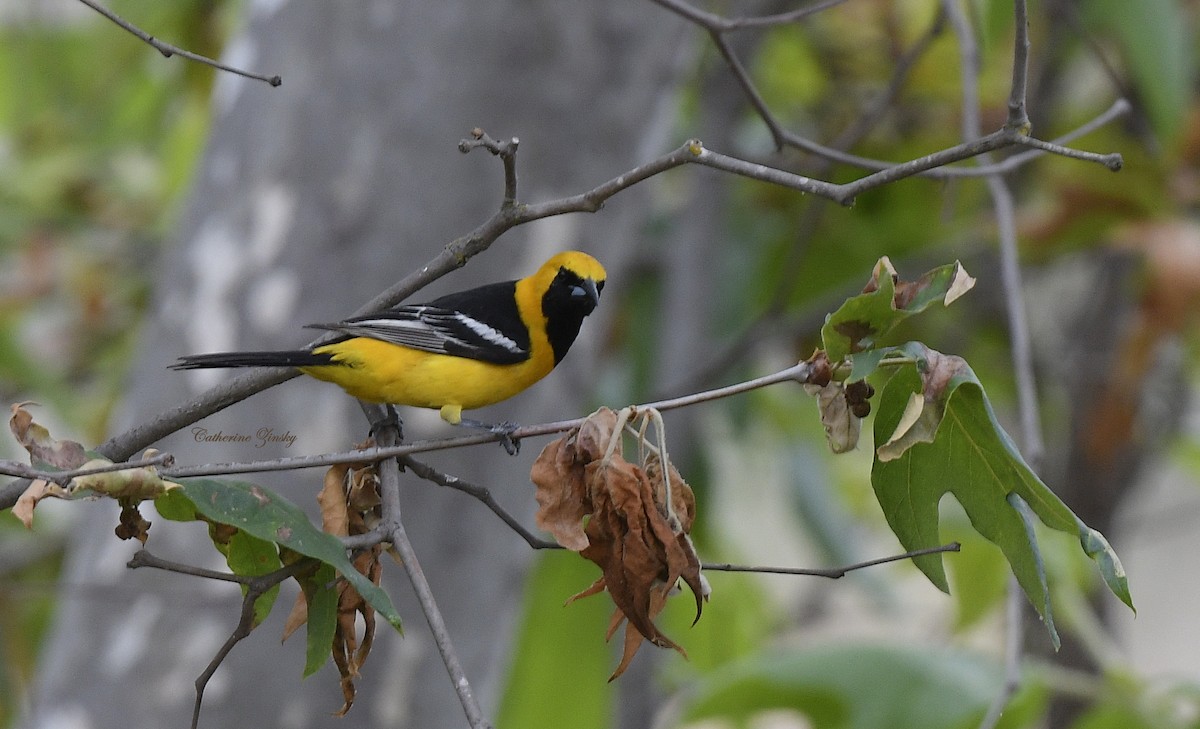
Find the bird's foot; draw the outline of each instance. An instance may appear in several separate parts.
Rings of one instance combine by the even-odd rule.
[[[399,443],[403,441],[403,423],[393,405],[385,405],[385,413],[384,417],[376,421],[372,422],[369,432],[370,436],[375,437],[379,435],[381,431],[390,428],[394,428],[396,432],[396,442]]]
[[[459,424],[468,427],[483,430],[500,437],[499,442],[509,455],[518,455],[520,448],[520,440],[511,436],[520,427],[517,423],[509,421],[493,424],[467,419],[462,419]]]

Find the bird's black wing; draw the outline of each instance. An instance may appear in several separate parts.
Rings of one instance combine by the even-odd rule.
[[[428,304],[397,306],[379,313],[351,318],[339,323],[310,325],[315,328],[331,330],[353,337],[365,337],[424,351],[468,358],[496,364],[515,364],[528,359],[530,346],[529,331],[520,318],[515,299],[515,282],[503,282],[449,295]]]

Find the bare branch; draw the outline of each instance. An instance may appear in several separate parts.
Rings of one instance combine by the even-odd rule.
[[[65,488],[72,479],[79,477],[124,470],[160,466],[170,467],[175,461],[174,455],[167,453],[161,453],[151,457],[134,461],[128,461],[100,466],[84,467],[72,470],[60,471],[45,471],[14,461],[0,460],[0,474],[27,479],[39,479],[59,484]]]
[[[483,147],[502,160],[505,174],[505,190],[502,209],[509,208],[516,204],[517,192],[516,154],[520,139],[513,137],[509,141],[503,142],[493,139],[480,128],[474,128],[471,133],[471,139],[460,140],[459,149],[464,154],[478,147]]]
[[[1001,175],[989,175],[986,181],[993,202],[999,235],[1001,278],[1009,327],[1023,443],[1022,450],[1026,459],[1035,470],[1039,469],[1044,450],[1037,400],[1027,311],[1024,304],[1022,276],[1018,258],[1015,211],[1012,193]],[[1006,608],[1005,681],[981,723],[980,729],[993,729],[1014,694],[1020,687],[1020,659],[1023,641],[1024,623],[1020,614],[1025,602],[1020,598],[1021,588],[1015,579],[1009,579]],[[969,138],[979,133],[978,49],[971,26],[957,0],[943,0],[943,6],[959,44],[963,94],[963,137]],[[1013,0],[1016,24],[1012,87],[1009,103],[1009,115],[1005,127],[1024,137],[1029,124],[1025,106],[1026,80],[1029,46],[1025,0]],[[988,163],[987,157],[981,157],[979,162]]]
[[[830,568],[799,568],[746,566],[723,563],[703,563],[702,568],[711,571],[743,572],[811,576],[839,579],[850,572],[884,564],[932,554],[961,551],[961,546],[957,541],[941,546],[916,550],[896,555],[865,561],[842,567]]]
[[[1123,166],[1123,159],[1121,154],[1117,153],[1101,154],[1080,150],[1065,147],[1028,136],[1023,136],[1016,139],[1014,143],[1068,158],[1100,164],[1115,172],[1121,170]]]
[[[555,542],[540,538],[527,529],[511,514],[496,502],[489,489],[437,470],[427,464],[406,456],[401,459],[404,466],[421,478],[441,486],[457,490],[474,497],[485,505],[516,533],[533,549],[558,549],[562,547]]]
[[[176,55],[214,68],[248,78],[265,82],[273,87],[281,86],[282,80],[279,75],[268,76],[232,67],[198,54],[186,50],[160,40],[147,33],[94,0],[79,0],[84,4],[90,7],[123,29],[142,40],[157,50],[165,57]]]
[[[1014,0],[1015,36],[1011,89],[1008,104],[1008,116],[1005,126],[1027,134],[1031,126],[1027,111],[1027,89],[1028,59],[1030,47],[1027,6],[1025,0]]]
[[[246,590],[242,603],[239,622],[206,668],[195,681],[196,698],[194,704],[191,729],[198,729],[200,713],[205,689],[212,676],[232,650],[236,644],[248,636],[255,627],[255,604],[257,600],[274,587],[289,578],[311,567],[313,560],[303,559],[264,575],[250,577],[246,583]]]
[[[135,569],[145,567],[154,568],[186,575],[215,580],[233,582],[245,585],[251,584],[256,578],[224,572],[220,572],[162,559],[150,553],[144,547],[134,554],[126,564],[129,569]]]
[[[482,502],[499,517],[533,549],[564,549],[557,542],[540,538],[527,529],[514,517],[496,502],[487,488],[439,471],[430,466],[409,457],[403,457],[401,462],[417,476],[440,486],[451,488],[467,494]],[[869,560],[842,567],[828,568],[804,568],[765,566],[752,566],[706,562],[701,565],[704,570],[816,576],[838,579],[850,572],[874,566],[930,554],[961,551],[960,543],[953,542],[946,545],[907,552],[902,554]]]
[[[194,702],[191,729],[197,729],[205,690],[208,682],[236,644],[248,636],[255,627],[255,604],[257,600],[277,585],[311,567],[314,560],[303,559],[263,575],[247,576],[213,571],[160,559],[143,549],[136,552],[126,565],[130,568],[150,567],[192,576],[238,583],[246,588],[237,625],[195,682],[196,697]]]
[[[349,463],[376,462],[395,457],[404,457],[418,453],[498,442],[503,436],[489,433],[426,441],[415,441],[395,446],[371,448],[337,453],[259,461],[176,467],[162,471],[161,476],[173,478],[303,469]],[[655,408],[661,411],[689,406],[738,394],[751,390],[788,381],[805,382],[813,372],[810,364],[803,362],[772,374],[728,386],[637,406],[641,408]],[[516,439],[548,435],[569,430],[582,424],[584,417],[536,425],[519,427],[509,435]]]
[[[416,554],[404,528],[399,509],[399,466],[395,458],[381,462],[379,469],[381,495],[387,494],[384,498],[381,531],[385,533],[399,555],[427,621],[434,639],[469,723],[472,729],[491,729],[475,696],[451,641],[448,630]],[[376,436],[384,446],[394,444],[397,430],[385,428]],[[394,498],[394,504],[388,505]]]
[[[813,13],[840,3],[832,0],[787,13],[755,19],[730,19],[698,9],[680,0],[652,0],[658,4],[705,29],[743,90],[748,102],[767,126],[777,149],[789,146],[835,161],[881,171],[845,186],[834,186],[833,194],[802,188],[849,206],[860,192],[900,179],[918,174],[931,177],[982,176],[979,171],[933,170],[945,165],[1028,140],[1029,124],[1025,102],[1029,42],[1027,14],[1023,0],[1016,3],[1017,28],[1008,119],[1001,130],[986,137],[972,136],[961,145],[901,164],[892,164],[848,154],[834,146],[821,145],[783,127],[775,117],[743,65],[723,36],[728,31],[742,28],[773,26],[797,21]],[[1079,152],[1035,139],[1029,146],[1078,160],[1100,163],[1113,170],[1120,169],[1120,156]],[[962,119],[965,127],[977,128],[978,103],[967,105],[975,117]],[[923,52],[923,47],[931,38],[914,49]],[[759,179],[775,181],[766,177],[750,175]],[[719,167],[742,175],[739,170]],[[940,22],[935,22],[934,29],[940,31]],[[977,59],[969,65],[978,69]],[[897,74],[893,78],[893,83],[903,76]],[[968,50],[977,53],[973,44]]]

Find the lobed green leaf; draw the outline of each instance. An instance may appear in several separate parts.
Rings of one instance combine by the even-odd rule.
[[[944,495],[951,492],[965,510],[974,529],[1002,550],[1024,592],[1039,612],[1057,645],[1040,551],[1031,527],[1031,513],[1050,528],[1079,536],[1083,550],[1092,559],[1115,595],[1132,608],[1127,582],[1117,555],[1099,533],[1087,527],[1034,473],[1000,425],[975,374],[966,363],[911,343],[902,348],[919,356],[917,366],[901,368],[885,385],[876,409],[875,444],[896,443],[896,433],[914,396],[925,398],[927,410],[941,416],[922,427],[932,428],[933,442],[911,442],[900,453],[889,453],[887,461],[877,454],[872,471],[872,485],[890,526],[906,549],[915,550],[940,545],[938,504]],[[938,588],[949,592],[941,554],[932,554],[913,559],[915,563]]]

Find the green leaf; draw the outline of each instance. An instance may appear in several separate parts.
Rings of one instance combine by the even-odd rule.
[[[871,282],[866,288],[873,289],[849,299],[828,317],[821,331],[824,349],[830,362],[836,364],[851,354],[874,348],[881,337],[902,321],[938,302],[948,305],[972,287],[975,283],[958,262],[933,269],[914,281],[894,281],[895,273],[888,258],[884,257],[876,264]],[[860,379],[868,374],[879,361],[866,358],[853,378]]]
[[[332,566],[324,563],[314,575],[305,579],[302,584],[308,610],[307,616],[306,661],[303,675],[307,677],[321,668],[330,657],[336,626],[339,596],[335,581],[336,573]]]
[[[878,280],[875,290],[849,298],[835,311],[828,316],[821,332],[824,349],[830,362],[836,364],[855,351],[868,348],[885,332],[893,327],[900,320],[899,313],[894,306],[894,283],[885,257],[876,264],[875,275]]]
[[[258,576],[272,572],[282,567],[277,547],[274,543],[255,537],[239,529],[229,540],[226,556],[229,567],[236,574],[246,576]],[[261,624],[269,614],[279,594],[278,583],[255,601],[255,626]]]
[[[865,379],[876,371],[881,360],[893,350],[889,347],[882,347],[868,350],[851,355],[852,368],[850,374],[847,378],[847,382],[854,382]]]
[[[1133,608],[1124,571],[1114,551],[1100,534],[1083,523],[1031,470],[999,423],[974,372],[963,360],[932,351],[919,344],[910,344],[901,349],[919,354],[917,367],[903,367],[888,381],[879,399],[874,433],[877,444],[898,441],[896,432],[915,397],[924,401],[926,411],[937,415],[932,423],[920,421],[918,427],[932,427],[933,442],[914,441],[898,455],[893,453],[886,460],[877,453],[872,472],[872,484],[889,524],[906,549],[915,550],[940,545],[938,504],[945,493],[952,493],[963,507],[974,529],[1001,549],[1023,589],[1054,635],[1044,571],[1038,546],[1027,518],[1022,516],[1020,502],[1050,528],[1076,535],[1115,595]],[[914,562],[937,587],[949,591],[941,554],[914,558]]]
[[[208,479],[186,479],[179,481],[180,488],[171,490],[155,500],[156,507],[165,518],[188,513],[188,506],[177,502],[182,495],[190,503],[192,511],[210,521],[233,526],[254,536],[286,547],[331,566],[348,581],[373,608],[397,629],[401,631],[401,619],[386,592],[358,572],[350,561],[340,540],[316,528],[301,509],[277,494],[259,485],[243,482]]]
[[[767,710],[786,708],[802,712],[816,729],[964,729],[978,724],[1002,680],[1001,668],[977,655],[959,652],[862,645],[858,646],[827,646],[796,652],[760,656],[716,671],[698,685],[683,717],[688,723],[719,716],[744,725],[753,714]]]

